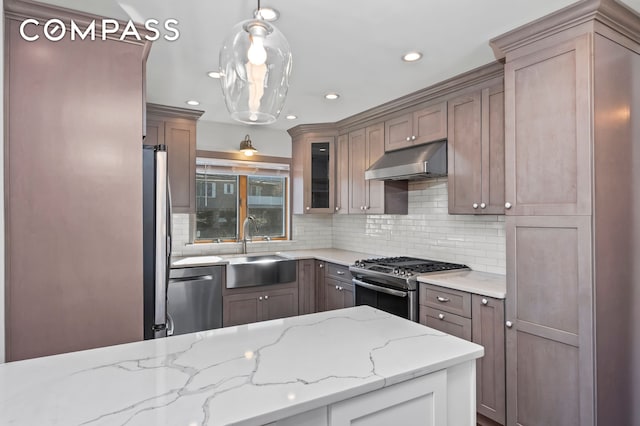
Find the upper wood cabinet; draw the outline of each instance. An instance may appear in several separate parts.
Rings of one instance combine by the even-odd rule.
[[[202,115],[202,111],[171,107],[154,104],[147,104],[147,119],[146,136],[143,142],[146,145],[166,145],[168,154],[169,180],[171,191],[173,213],[195,213],[195,172],[196,150],[196,121]]]
[[[337,148],[336,182],[336,199],[335,212],[338,214],[349,214],[349,157],[349,134],[343,134],[338,137]]]
[[[448,174],[449,214],[504,214],[504,195],[505,180],[504,169],[505,165],[504,152],[504,93],[502,81],[488,88],[463,95],[448,102]]]
[[[333,134],[329,135],[313,134],[301,135],[293,140],[292,151],[292,176],[293,194],[292,213],[297,214],[324,213],[333,213],[335,205],[335,138]]]
[[[349,147],[348,151],[349,159],[349,203],[348,210],[349,214],[406,214],[408,202],[408,181],[387,181],[365,180],[365,171],[384,154],[384,125],[380,123],[348,133],[348,139]]]
[[[507,63],[505,67],[506,111],[506,195],[505,200],[508,204],[507,214],[524,215],[580,215],[591,214],[591,140],[590,69],[589,65],[590,49],[590,39],[586,35],[558,45],[523,56]]]
[[[385,151],[391,151],[447,138],[447,102],[443,102],[385,121],[385,140],[384,147]]]

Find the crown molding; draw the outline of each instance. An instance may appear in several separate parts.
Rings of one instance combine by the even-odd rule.
[[[326,136],[337,136],[338,134],[336,123],[318,123],[316,124],[304,124],[296,126],[287,130],[287,131],[292,138],[295,138],[301,135],[307,135],[312,133],[321,135]]]
[[[198,120],[204,113],[204,111],[178,107],[162,105],[158,104],[151,103],[147,103],[146,106],[148,115],[157,115],[165,117],[178,118],[188,119],[193,120]]]
[[[574,4],[522,26],[490,40],[490,44],[497,58],[503,58],[510,52],[522,47],[579,25],[592,21],[597,21],[636,42],[640,42],[640,15],[625,5],[613,0],[583,0]]]
[[[89,26],[91,22],[95,21],[96,31],[103,29],[101,24],[103,19],[113,19],[106,17],[87,13],[48,4],[25,0],[4,0],[4,12],[5,18],[18,21],[23,21],[26,19],[36,19],[42,22],[52,19],[59,19],[69,27],[73,20],[81,30],[85,30]],[[145,55],[148,54],[151,45],[151,41],[147,40],[144,36],[153,36],[152,32],[146,29],[143,25],[136,23],[135,27],[142,40],[129,37],[119,40],[125,28],[127,22],[120,20],[116,20],[120,25],[119,31],[107,35],[107,39],[130,43],[145,46]]]

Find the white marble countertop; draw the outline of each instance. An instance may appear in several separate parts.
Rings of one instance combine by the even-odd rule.
[[[115,346],[0,365],[0,425],[143,425],[166,426],[185,425],[259,425],[297,414],[483,356],[483,347],[366,306],[346,309]]]
[[[421,282],[477,294],[490,297],[502,299],[506,298],[506,279],[505,275],[474,271],[462,271],[458,272],[447,272],[435,274],[428,274],[417,277],[417,281]]]
[[[295,260],[311,258],[347,266],[352,265],[356,260],[374,257],[380,257],[374,254],[357,252],[347,250],[328,248],[322,249],[296,250],[276,252],[254,252],[247,254],[214,255],[206,256],[200,256],[178,257],[172,260],[172,267],[187,267],[217,265],[223,265],[227,263],[229,258],[240,256],[246,256],[270,254],[278,254]]]

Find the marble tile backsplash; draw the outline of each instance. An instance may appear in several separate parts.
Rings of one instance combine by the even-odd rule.
[[[474,270],[505,274],[505,237],[504,216],[448,215],[448,201],[447,178],[415,182],[409,184],[409,215],[292,215],[292,241],[256,241],[249,244],[249,252],[266,252],[320,248],[335,248],[389,256],[408,255],[467,264]],[[180,256],[241,253],[241,243],[207,244],[190,244],[190,216],[186,214],[173,214],[173,256]]]

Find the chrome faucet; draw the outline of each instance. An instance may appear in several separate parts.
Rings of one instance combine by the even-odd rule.
[[[242,240],[243,254],[247,254],[247,242],[251,241],[252,239],[249,235],[249,222],[253,223],[254,227],[254,228],[257,232],[257,225],[256,220],[254,216],[249,215],[245,219],[243,223],[243,238]]]

